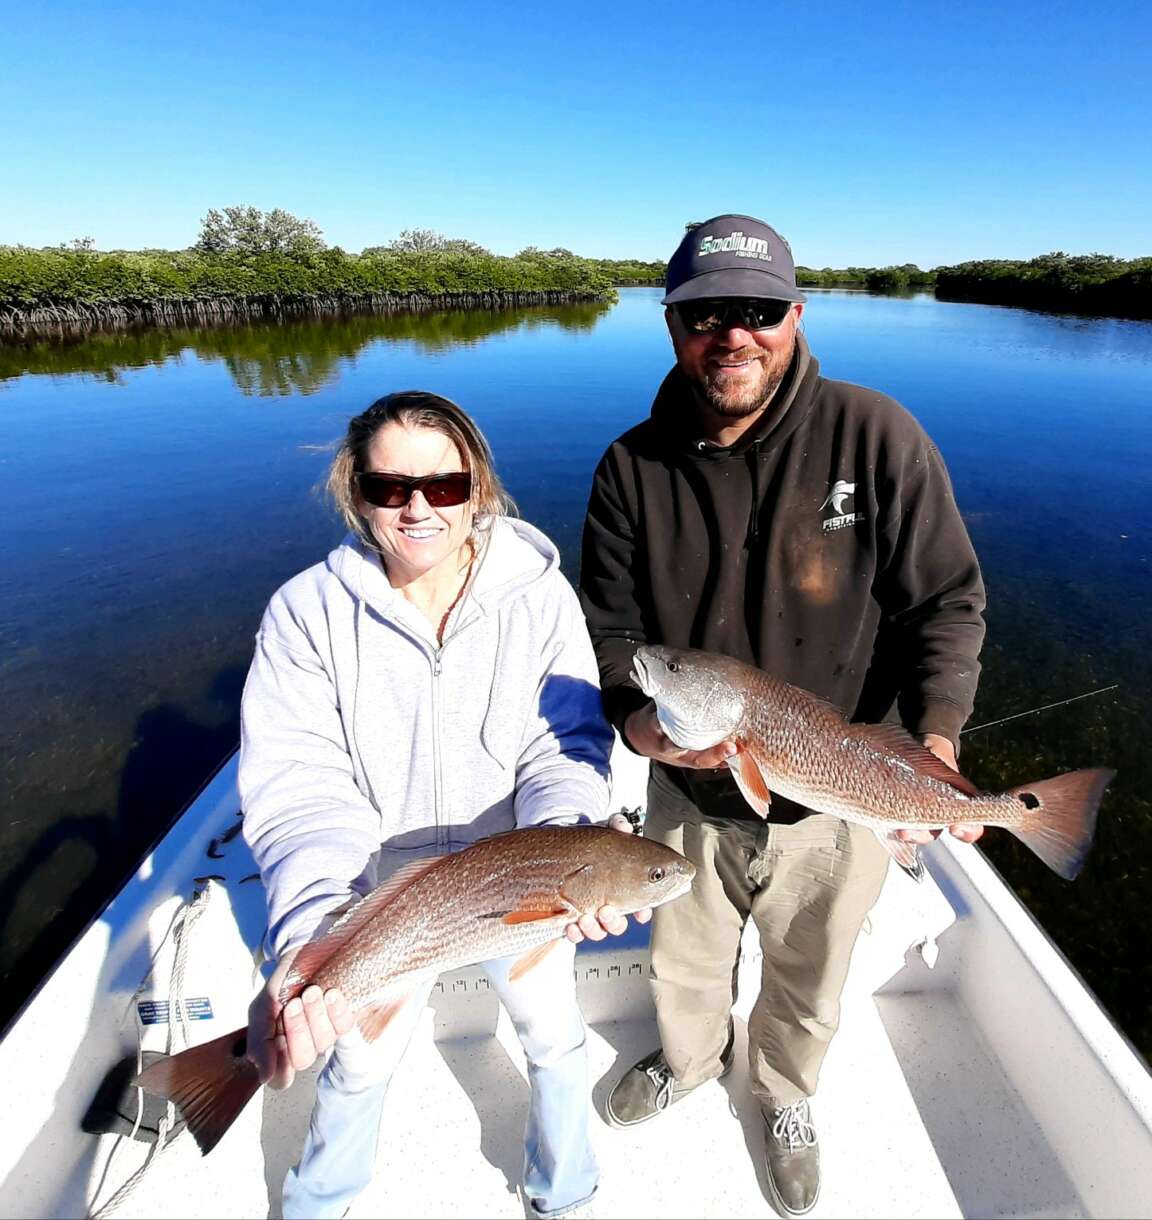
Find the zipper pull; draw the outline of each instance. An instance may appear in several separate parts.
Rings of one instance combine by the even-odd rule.
[[[434,653],[434,663],[433,676],[438,678],[441,674],[442,666],[441,662],[442,650],[439,650]]]

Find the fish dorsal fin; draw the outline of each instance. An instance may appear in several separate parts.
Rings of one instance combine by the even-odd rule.
[[[367,925],[379,913],[403,891],[439,864],[446,856],[436,856],[415,861],[402,867],[387,880],[344,912],[322,937],[303,946],[298,952],[281,991],[282,998],[286,998],[291,991],[307,981],[336,953],[347,946]]]
[[[904,761],[916,771],[948,785],[967,796],[976,798],[984,794],[972,781],[950,767],[925,746],[919,742],[902,726],[890,724],[850,725],[850,731],[857,739],[865,742],[873,749],[893,755]]]
[[[540,963],[554,948],[559,942],[561,938],[555,938],[533,948],[521,956],[509,971],[508,978],[510,982],[515,982],[530,970]]]
[[[771,812],[771,795],[758,764],[747,751],[742,750],[726,760],[737,782],[740,791],[754,811],[766,819]]]

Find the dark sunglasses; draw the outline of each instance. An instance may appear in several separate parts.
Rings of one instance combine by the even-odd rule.
[[[374,506],[384,508],[399,508],[408,504],[413,493],[418,489],[431,507],[448,507],[462,504],[470,498],[472,486],[471,473],[466,471],[415,477],[369,472],[358,472],[356,476],[363,499]]]
[[[773,299],[735,298],[737,299],[694,300],[676,304],[674,308],[686,330],[695,334],[710,334],[737,325],[750,331],[771,330],[781,325],[792,308],[792,302]]]

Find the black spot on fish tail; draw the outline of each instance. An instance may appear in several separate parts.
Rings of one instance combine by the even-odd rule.
[[[171,1100],[179,1109],[203,1154],[210,1152],[261,1085],[255,1064],[246,1058],[246,1030],[239,1029],[212,1041],[158,1061],[146,1068],[133,1082],[148,1092]]]
[[[1074,879],[1083,868],[1093,840],[1098,809],[1104,790],[1116,773],[1111,769],[1093,768],[1065,774],[1008,790],[1027,810],[1020,825],[1005,827],[1060,876],[1068,880]]]

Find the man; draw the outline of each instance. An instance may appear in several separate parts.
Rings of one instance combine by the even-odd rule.
[[[777,1209],[800,1216],[815,1204],[819,1187],[818,1144],[808,1102],[839,1017],[839,999],[857,933],[881,889],[889,859],[872,831],[804,809],[774,794],[767,822],[745,803],[724,760],[737,748],[729,741],[704,751],[679,750],[661,731],[652,704],[629,679],[632,656],[642,642],[695,647],[735,656],[831,701],[858,721],[894,716],[953,768],[958,734],[972,708],[984,629],[982,580],[939,453],[915,420],[896,402],[873,390],[822,378],[798,326],[804,309],[789,247],[771,227],[749,216],[721,215],[689,229],[668,265],[663,304],[677,362],[659,389],[649,418],[612,443],[597,468],[584,531],[581,595],[600,666],[606,712],[631,749],[652,759],[645,832],[685,853],[698,867],[692,894],[655,911],[652,940],[654,992],[662,1046],[623,1076],[607,1102],[609,1120],[620,1127],[646,1121],[731,1066],[735,970],[744,923],[754,920],[765,952],[762,987],[748,1023],[751,1086],[764,1111],[767,1177]],[[971,842],[983,828],[957,825],[952,832]]]

